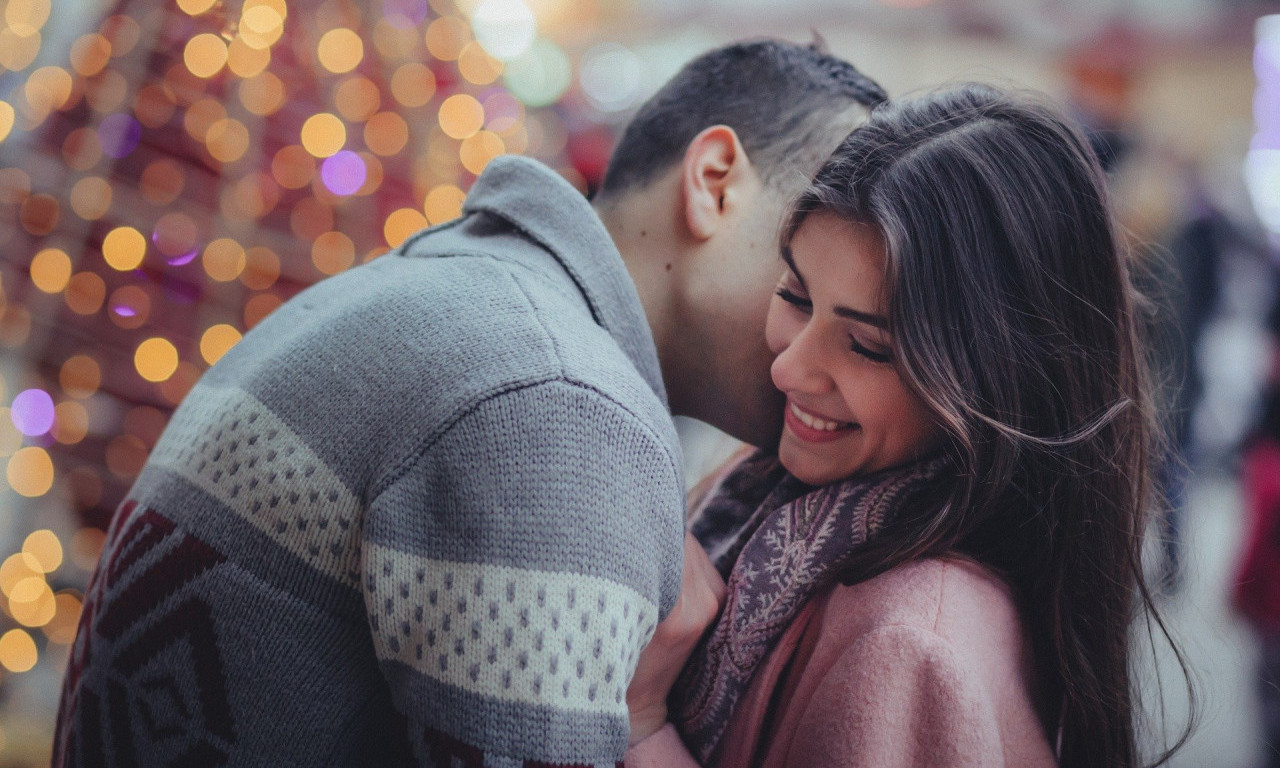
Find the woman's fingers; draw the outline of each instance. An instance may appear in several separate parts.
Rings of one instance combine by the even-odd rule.
[[[627,695],[631,718],[633,744],[662,727],[666,720],[666,700],[687,659],[699,640],[718,614],[725,595],[725,585],[699,543],[692,535],[686,534],[684,567],[680,594],[671,612],[657,627],[652,639],[641,655]]]

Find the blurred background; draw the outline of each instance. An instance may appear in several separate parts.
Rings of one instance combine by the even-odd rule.
[[[1162,469],[1171,508],[1152,537],[1150,565],[1167,618],[1188,655],[1200,692],[1200,725],[1172,765],[1246,768],[1277,763],[1279,734],[1280,604],[1280,503],[1279,312],[1275,312],[1280,237],[1280,3],[1241,0],[104,0],[0,0],[0,464],[0,766],[47,766],[57,697],[82,593],[112,515],[176,405],[204,370],[280,303],[313,282],[376,258],[422,227],[456,217],[466,190],[492,157],[513,152],[541,158],[588,194],[600,180],[614,139],[632,109],[690,58],[720,43],[763,34],[807,42],[815,34],[896,94],[973,78],[1046,91],[1086,125],[1113,178],[1117,208],[1157,304],[1151,323],[1174,450]],[[1138,674],[1154,703],[1161,681],[1166,694],[1143,741],[1153,751],[1185,722],[1187,706],[1170,652],[1159,643],[1142,658]],[[684,422],[690,483],[733,446],[703,425]]]

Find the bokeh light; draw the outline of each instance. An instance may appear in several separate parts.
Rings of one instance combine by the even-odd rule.
[[[70,53],[70,61],[74,70],[83,77],[91,77],[100,73],[110,60],[112,49],[111,43],[101,34],[94,32],[83,35],[73,43]]]
[[[481,129],[484,123],[484,113],[483,106],[472,95],[463,93],[450,96],[441,104],[438,117],[439,125],[447,136],[457,139],[464,139],[474,134]]]
[[[390,89],[397,102],[406,107],[420,107],[429,103],[435,94],[437,87],[436,77],[430,68],[418,62],[409,62],[398,67],[392,75],[390,82]]]
[[[89,423],[88,410],[81,401],[69,400],[59,403],[55,408],[55,423],[51,433],[56,442],[66,445],[74,445],[79,443],[87,437],[89,429]]]
[[[605,43],[596,46],[587,51],[583,58],[580,80],[583,91],[598,109],[611,112],[626,109],[635,104],[641,94],[642,76],[641,63],[637,55],[618,43]]]
[[[342,150],[325,159],[321,167],[321,177],[326,188],[336,195],[345,196],[353,194],[363,186],[367,176],[367,170],[364,163],[356,153],[349,150]]]
[[[38,661],[38,655],[37,648],[29,633],[22,629],[16,628],[8,631],[0,636],[0,665],[11,672],[18,673],[26,672],[32,669]]]
[[[242,105],[252,114],[262,117],[269,116],[277,112],[285,103],[287,92],[283,81],[272,72],[265,72],[241,82],[237,93]]]
[[[211,78],[219,72],[227,62],[228,56],[227,44],[219,36],[209,33],[203,33],[192,37],[185,46],[183,56],[185,64],[190,72],[200,78]]]
[[[483,0],[475,10],[471,19],[476,39],[488,53],[500,60],[511,60],[528,51],[535,38],[537,30],[537,20],[529,6],[522,0]]]
[[[428,221],[433,225],[449,221],[454,219],[461,215],[465,194],[459,187],[451,184],[444,184],[434,188],[427,194],[424,204],[424,212]]]
[[[367,78],[358,75],[345,79],[335,90],[335,104],[341,117],[351,122],[364,122],[377,111],[381,103],[381,95],[378,86]]]
[[[84,354],[79,354],[68,358],[60,368],[59,377],[60,386],[66,395],[73,398],[82,399],[89,397],[97,392],[102,380],[102,374],[101,367],[95,358]]]
[[[129,226],[121,226],[110,231],[103,240],[102,249],[103,255],[107,263],[114,269],[121,271],[131,270],[139,266],[144,259],[147,247],[146,238],[137,230]]]
[[[56,534],[52,530],[43,529],[35,531],[28,535],[24,541],[22,550],[32,556],[45,574],[55,572],[61,565],[63,560],[63,551],[61,543]]]
[[[178,365],[178,353],[173,344],[166,339],[158,337],[153,337],[144,341],[137,347],[134,358],[135,367],[140,376],[148,381],[155,382],[161,382],[173,375]]]
[[[65,287],[71,276],[72,266],[69,256],[63,250],[56,248],[47,248],[40,251],[33,257],[30,267],[30,273],[33,284],[40,290],[46,293],[55,294],[61,292]]]
[[[45,434],[52,428],[54,419],[54,403],[49,394],[42,389],[29,389],[17,394],[11,405],[10,416],[15,427],[23,434],[29,436],[36,436]]]
[[[329,157],[342,149],[346,141],[346,129],[340,118],[330,113],[318,113],[310,117],[305,121],[301,130],[301,144],[309,153],[318,158]]]
[[[460,148],[460,157],[463,167],[472,174],[479,175],[491,160],[505,152],[505,145],[501,138],[491,131],[481,130],[462,141]]]
[[[236,241],[229,238],[219,238],[209,243],[206,247],[203,254],[203,266],[206,273],[214,280],[220,282],[229,282],[235,280],[241,273],[245,266],[245,249]]]
[[[300,189],[310,184],[315,172],[315,158],[300,145],[288,145],[277,151],[272,160],[271,165],[272,176],[278,184],[288,189]]]
[[[100,309],[106,297],[106,286],[102,278],[95,273],[86,271],[74,274],[69,281],[64,293],[65,300],[69,308],[75,313],[81,315],[92,315]]]
[[[68,645],[74,641],[79,622],[82,603],[78,596],[71,592],[64,592],[55,594],[55,613],[53,618],[41,628],[44,633],[51,643],[62,645]]]
[[[464,20],[455,16],[440,16],[429,25],[425,34],[425,42],[429,52],[434,57],[443,61],[454,61],[459,57],[466,44],[472,41],[471,29]]]
[[[204,13],[209,10],[216,4],[217,0],[177,0],[178,7],[190,16],[196,16]]]
[[[323,67],[335,74],[345,74],[356,68],[364,57],[363,41],[355,31],[340,27],[326,32],[320,39],[317,50],[317,57]]]
[[[240,332],[233,326],[226,324],[218,324],[207,329],[201,337],[200,344],[200,351],[203,358],[209,365],[213,365],[242,338]]]
[[[492,56],[477,42],[467,43],[458,57],[458,68],[461,75],[468,81],[477,85],[486,85],[492,83],[500,77],[504,69],[502,61]]]
[[[113,198],[113,187],[106,179],[96,176],[90,176],[77,181],[70,192],[70,203],[73,211],[84,220],[95,221],[105,216],[110,209]]]
[[[409,138],[409,128],[407,122],[397,112],[381,112],[371,117],[365,125],[363,133],[365,144],[373,152],[382,156],[390,156],[398,153],[407,145]]]
[[[547,106],[557,101],[568,89],[572,82],[572,65],[566,53],[558,46],[548,40],[538,39],[521,55],[507,62],[503,80],[508,89],[527,106],[538,107]]]
[[[312,261],[317,270],[326,275],[332,275],[337,274],[351,267],[355,260],[355,247],[353,241],[343,233],[335,231],[331,231],[322,234],[316,238],[312,246]]]
[[[393,248],[398,247],[410,236],[428,226],[428,221],[422,213],[414,209],[406,208],[396,210],[389,215],[384,225],[384,236],[388,245]]]
[[[28,446],[18,450],[10,457],[6,469],[7,480],[14,491],[23,496],[33,498],[43,496],[51,489],[54,478],[54,468],[50,455],[45,449],[38,446]]]
[[[101,152],[110,157],[118,159],[126,157],[136,149],[141,135],[141,127],[137,120],[129,115],[121,113],[117,113],[105,117],[99,125],[97,133]]]

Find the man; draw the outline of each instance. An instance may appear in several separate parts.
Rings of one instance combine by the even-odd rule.
[[[629,741],[626,690],[640,650],[675,602],[681,576],[683,481],[671,412],[703,419],[746,441],[765,444],[776,440],[782,406],[769,385],[762,317],[779,268],[773,239],[786,201],[883,92],[846,63],[813,48],[765,40],[716,50],[691,63],[638,112],[612,162],[595,210],[556,174],[526,158],[497,159],[473,187],[460,219],[417,235],[393,254],[303,291],[252,331],[209,372],[178,409],[117,517],[89,592],[63,691],[54,765],[377,765],[412,762],[440,766],[599,765],[619,761]]]

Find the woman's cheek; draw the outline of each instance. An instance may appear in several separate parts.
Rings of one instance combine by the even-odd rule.
[[[798,318],[788,317],[789,314],[797,314],[792,307],[782,299],[775,296],[771,301],[766,319],[765,333],[767,346],[773,354],[777,355],[784,351],[798,332],[801,324]]]

